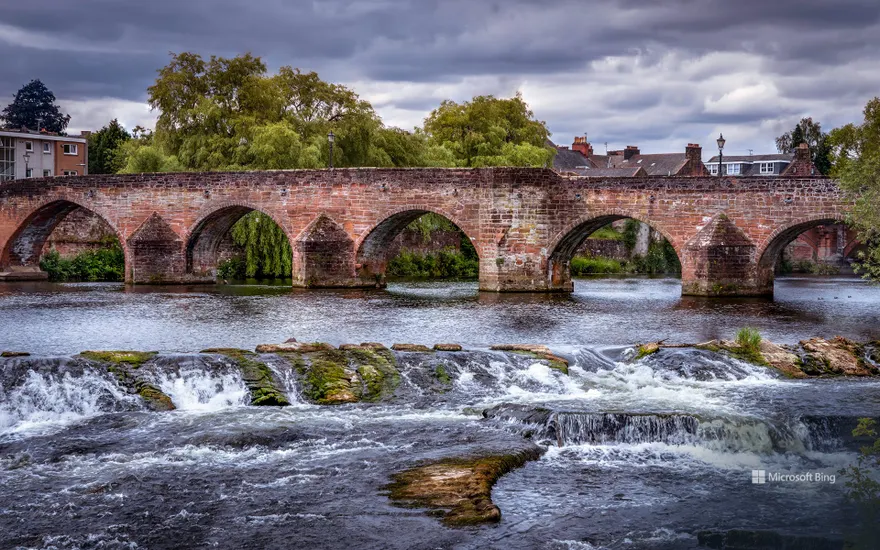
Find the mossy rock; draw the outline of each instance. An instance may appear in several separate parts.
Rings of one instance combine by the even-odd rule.
[[[415,467],[393,475],[391,483],[385,487],[391,500],[399,506],[427,508],[438,511],[443,523],[451,527],[460,527],[501,521],[501,512],[491,499],[491,490],[496,481],[504,474],[540,457],[543,451],[535,447],[507,454],[445,459]]]
[[[361,399],[373,402],[390,397],[399,385],[400,377],[394,356],[388,349],[380,350],[355,349],[347,352],[351,364],[358,374],[362,385]]]
[[[447,343],[445,344],[439,343],[434,345],[433,349],[436,351],[455,352],[461,352],[463,349],[461,345],[457,344],[451,344]]]
[[[435,366],[434,376],[441,384],[446,385],[452,385],[452,380],[447,371],[442,365]]]
[[[416,344],[395,344],[390,348],[393,350],[403,352],[432,352],[433,350],[424,345]]]
[[[30,353],[26,352],[4,351],[0,353],[0,357],[5,358],[26,357],[31,355]]]
[[[137,392],[145,402],[150,409],[154,411],[171,411],[176,409],[170,397],[154,386],[150,384],[142,384]]]
[[[218,353],[226,356],[233,360],[241,371],[242,377],[251,395],[251,406],[289,406],[290,402],[286,395],[277,386],[277,382],[272,371],[265,363],[253,359],[254,354],[245,350],[216,348],[215,350],[207,353]]]
[[[100,362],[114,364],[125,364],[137,368],[156,356],[159,352],[122,351],[85,351],[79,354],[88,359]]]
[[[340,351],[326,351],[310,355],[310,363],[306,366],[304,390],[304,395],[318,404],[337,404],[358,402],[361,396],[361,388],[358,380],[356,380],[357,373],[349,367],[346,352]]]
[[[650,355],[657,353],[660,349],[660,344],[656,342],[651,343],[638,345],[637,353],[634,360],[639,360]]]

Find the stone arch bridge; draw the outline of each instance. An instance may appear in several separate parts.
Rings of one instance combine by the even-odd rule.
[[[383,285],[389,244],[406,225],[426,212],[436,212],[458,225],[474,244],[480,258],[480,289],[490,291],[572,291],[569,261],[588,234],[617,219],[632,218],[651,225],[671,242],[682,264],[683,294],[752,296],[772,294],[774,264],[785,246],[805,230],[844,219],[848,206],[835,181],[822,178],[726,178],[692,177],[601,178],[563,177],[548,169],[490,168],[485,169],[356,169],[108,175],[21,180],[0,186],[0,270],[8,279],[38,276],[39,255],[48,236],[67,214],[81,207],[103,218],[115,231],[125,253],[127,283],[181,283],[214,281],[222,241],[233,224],[246,213],[256,209],[270,216],[284,230],[293,248],[293,284],[308,287],[370,287]]]

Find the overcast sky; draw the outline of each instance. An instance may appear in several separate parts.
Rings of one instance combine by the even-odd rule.
[[[804,116],[814,116],[826,129],[860,119],[861,109],[880,89],[880,5],[877,0],[601,0],[324,0],[151,0],[143,3],[112,0],[36,0],[6,3],[0,23],[0,104],[7,104],[20,86],[38,77],[55,93],[64,109],[72,115],[71,130],[96,129],[117,117],[129,128],[137,124],[152,126],[155,115],[146,105],[146,90],[173,50],[230,56],[249,51],[264,58],[272,71],[285,64],[319,72],[323,78],[347,84],[372,103],[387,124],[412,129],[443,99],[461,101],[482,93],[508,97],[520,90],[538,118],[546,121],[557,143],[570,144],[573,136],[587,133],[597,152],[637,144],[645,152],[683,151],[687,142],[701,142],[706,160],[714,153],[714,141],[720,131],[728,139],[727,154],[774,152],[773,139]]]

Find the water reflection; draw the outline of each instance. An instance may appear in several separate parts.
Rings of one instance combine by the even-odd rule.
[[[758,327],[766,337],[779,342],[794,342],[806,337],[843,335],[861,340],[880,339],[880,289],[855,278],[798,277],[777,280],[775,299],[710,299],[681,296],[678,279],[623,278],[578,280],[573,294],[481,293],[476,282],[432,283],[393,283],[386,289],[305,290],[277,285],[197,285],[128,287],[118,284],[66,284],[34,283],[0,284],[0,347],[42,354],[66,354],[88,349],[148,349],[164,351],[195,351],[212,345],[251,348],[260,343],[282,341],[288,338],[328,341],[335,344],[360,341],[432,343],[446,341],[478,348],[501,342],[542,343],[552,345],[622,345],[665,338],[672,342],[694,342],[719,337],[731,338],[738,328],[748,325]]]

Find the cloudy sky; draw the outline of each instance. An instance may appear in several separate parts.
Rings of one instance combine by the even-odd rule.
[[[708,159],[719,131],[728,139],[727,154],[774,152],[773,139],[804,116],[814,116],[826,129],[858,119],[866,101],[880,92],[880,4],[875,0],[505,0],[152,0],[143,3],[118,0],[34,0],[7,3],[0,19],[0,104],[7,104],[16,90],[32,78],[42,79],[72,116],[71,130],[96,129],[116,116],[127,126],[152,125],[155,116],[146,105],[146,90],[171,52],[192,51],[227,56],[249,51],[264,58],[273,71],[283,64],[319,72],[323,78],[347,84],[371,102],[387,124],[410,129],[443,99],[464,100],[481,93],[508,97],[520,90],[539,118],[547,122],[556,143],[569,144],[573,136],[587,133],[597,151],[638,144],[644,152],[682,151],[687,142],[700,142]]]

